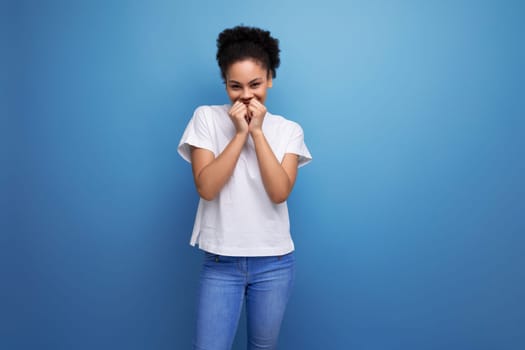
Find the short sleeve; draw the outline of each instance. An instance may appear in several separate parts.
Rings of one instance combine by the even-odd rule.
[[[293,130],[291,136],[290,141],[287,146],[285,153],[289,153],[298,155],[299,157],[298,167],[302,167],[311,161],[312,157],[304,141],[304,134],[302,129],[300,125],[296,123],[293,123]]]
[[[178,146],[178,152],[183,159],[191,163],[191,146],[207,149],[215,153],[212,141],[210,127],[207,121],[207,116],[205,111],[205,107],[201,106],[196,109],[183,134]]]

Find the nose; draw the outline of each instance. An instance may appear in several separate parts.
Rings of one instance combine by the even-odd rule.
[[[247,87],[245,88],[244,88],[242,92],[240,97],[243,102],[248,102],[253,98],[253,94],[249,88]]]

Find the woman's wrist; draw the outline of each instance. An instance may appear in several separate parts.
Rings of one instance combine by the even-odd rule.
[[[234,136],[234,138],[239,138],[237,139],[243,140],[245,141],[249,133],[249,131],[247,130],[240,130],[242,131],[237,130]]]
[[[262,129],[259,128],[257,129],[250,130],[250,135],[251,133],[252,138],[255,138],[254,139],[259,137],[264,136]]]

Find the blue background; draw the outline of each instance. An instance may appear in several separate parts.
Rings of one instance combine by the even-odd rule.
[[[2,4],[2,176],[0,256],[0,349],[190,349],[194,306],[201,253],[188,245],[197,202],[190,167],[175,151],[184,127],[198,105],[228,103],[215,60],[215,39],[221,30],[241,23],[267,28],[281,41],[282,63],[267,102],[270,111],[301,123],[315,161],[301,170],[289,203],[298,263],[297,282],[280,338],[280,349],[525,349],[525,238],[525,88],[525,5],[520,1],[322,1],[309,4],[299,1],[14,1]],[[243,350],[246,339],[242,320],[234,348]]]

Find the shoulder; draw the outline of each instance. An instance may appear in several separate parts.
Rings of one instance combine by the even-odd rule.
[[[194,122],[208,125],[210,127],[214,125],[220,125],[227,124],[229,121],[228,111],[229,105],[201,105],[196,108],[193,114],[193,118]]]
[[[279,130],[286,130],[287,132],[294,133],[303,133],[302,128],[299,123],[296,122],[292,120],[286,118],[280,115],[272,114],[268,112],[266,119],[266,120],[270,122],[271,126]]]
[[[222,115],[227,114],[228,109],[229,105],[201,105],[196,108],[194,112],[194,115],[205,116],[210,117],[216,115]]]

